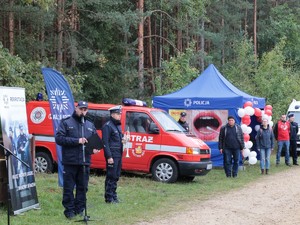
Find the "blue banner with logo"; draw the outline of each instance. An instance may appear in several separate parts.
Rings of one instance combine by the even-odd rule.
[[[42,68],[42,72],[44,79],[50,106],[50,109],[52,117],[54,133],[55,134],[61,120],[73,114],[75,108],[74,106],[74,102],[71,90],[68,83],[64,77],[61,73],[51,68]],[[57,145],[56,146],[57,157],[58,169],[58,178],[59,186],[63,186],[63,170],[62,159],[61,146]]]

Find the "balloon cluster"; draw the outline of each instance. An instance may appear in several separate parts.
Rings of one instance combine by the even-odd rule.
[[[251,116],[255,115],[257,119],[258,122],[260,122],[264,119],[268,119],[269,123],[269,124],[272,128],[273,124],[272,119],[272,106],[270,105],[266,105],[264,109],[265,110],[262,110],[258,108],[253,108],[253,103],[249,101],[247,101],[246,103],[245,101],[243,108],[238,109],[238,116],[241,117],[241,122],[242,122],[241,126],[243,133],[245,145],[245,149],[243,150],[243,154],[244,158],[248,158],[249,164],[254,165],[257,161],[257,157],[256,159],[257,153],[254,151],[250,151],[253,145],[253,143],[250,139],[250,133],[252,132],[252,128],[249,126],[251,123]],[[260,129],[260,125],[256,125],[254,130],[258,131]]]

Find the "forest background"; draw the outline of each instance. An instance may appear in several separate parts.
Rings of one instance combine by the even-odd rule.
[[[299,70],[300,66],[300,0],[294,0],[91,0],[0,0],[0,85],[25,87],[27,101],[35,99],[38,92],[42,92],[46,100],[47,96],[40,67],[52,67],[62,72],[71,86],[75,100],[85,99],[91,102],[120,104],[123,97],[136,98],[147,101],[151,106],[151,98],[181,89],[195,79],[212,62],[224,76],[237,87],[249,94],[267,98],[267,104],[272,104],[274,116],[285,113],[289,104],[293,98],[300,100]]]

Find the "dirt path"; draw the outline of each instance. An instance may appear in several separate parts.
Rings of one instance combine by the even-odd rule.
[[[248,186],[237,191],[233,191],[221,196],[215,198],[200,202],[196,205],[197,209],[189,210],[185,212],[177,212],[172,215],[168,215],[168,218],[156,218],[155,221],[138,223],[137,225],[184,225],[197,225],[201,224],[210,225],[270,225],[300,225],[300,167],[296,167],[294,166],[286,171],[272,175],[268,175],[249,185]]]

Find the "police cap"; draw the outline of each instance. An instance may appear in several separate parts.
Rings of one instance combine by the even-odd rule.
[[[120,105],[116,106],[115,106],[107,110],[111,111],[110,112],[111,115],[113,113],[117,113],[121,114],[122,112],[122,106]]]
[[[294,117],[294,114],[292,113],[288,115],[288,118]]]
[[[79,101],[77,105],[78,108],[88,108],[88,103],[85,101]]]
[[[185,117],[186,116],[186,112],[181,112],[180,115],[181,117]]]

